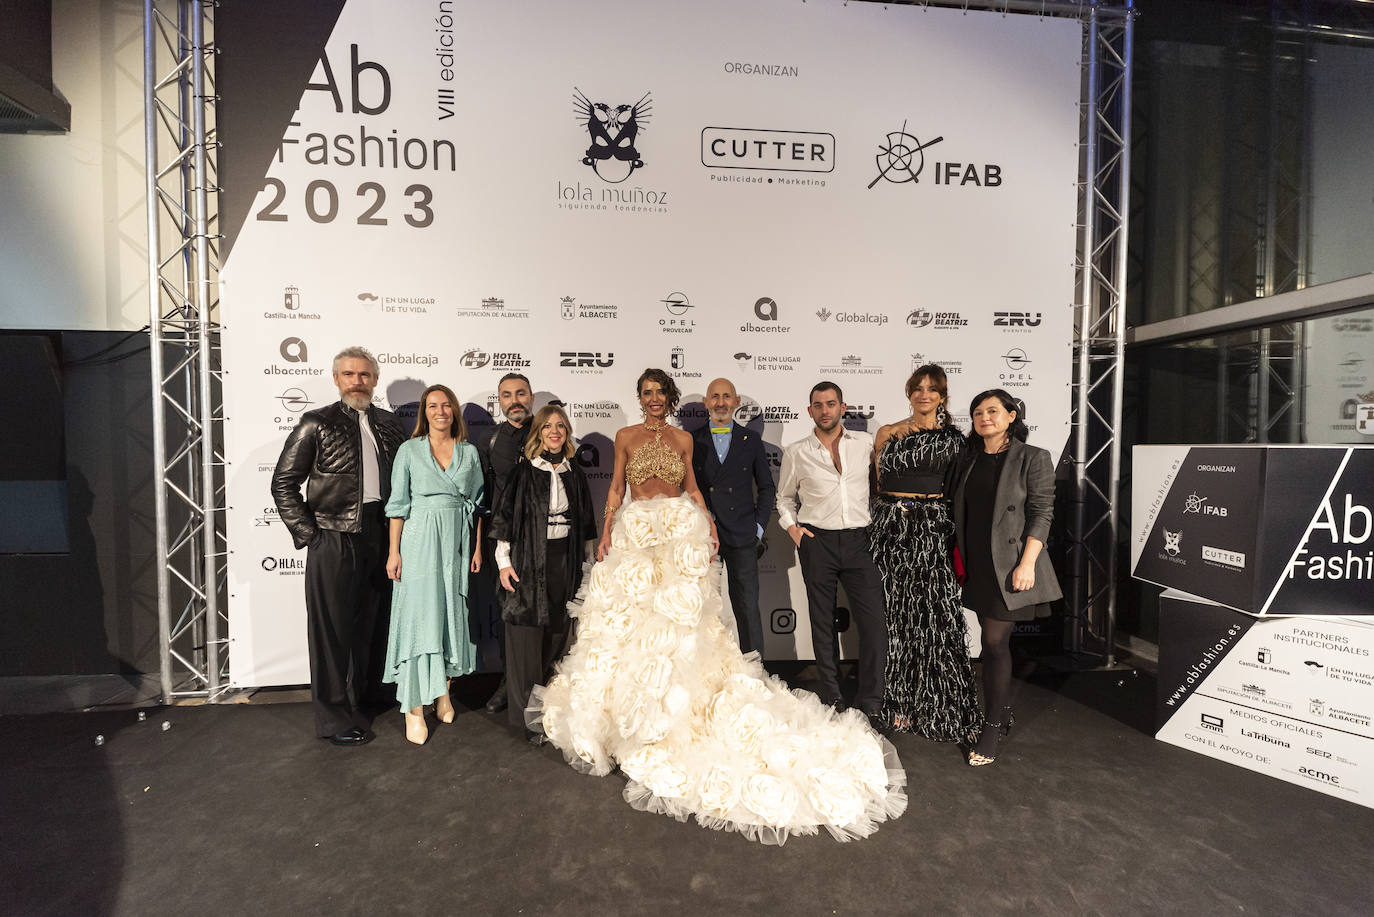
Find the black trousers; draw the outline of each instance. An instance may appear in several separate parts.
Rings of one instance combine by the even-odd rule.
[[[317,736],[330,736],[354,727],[367,728],[370,719],[359,709],[362,701],[376,696],[383,656],[379,656],[377,647],[384,644],[391,586],[385,571],[387,524],[380,501],[364,504],[360,534],[321,530],[307,552],[305,584],[312,700]],[[380,629],[383,641],[376,639]]]
[[[725,566],[728,591],[738,630],[741,652],[746,653],[756,650],[762,654],[764,647],[764,637],[759,605],[759,583],[757,542],[745,547],[730,547],[723,544],[718,549]]]
[[[851,616],[859,635],[858,693],[856,704],[866,713],[879,713],[883,702],[887,644],[887,635],[881,579],[869,552],[866,528],[827,530],[803,524],[814,536],[801,538],[799,560],[807,594],[812,641],[820,680],[820,697],[829,703],[841,698],[838,677],[838,647],[834,631],[837,586],[842,583],[851,604]]]
[[[545,684],[552,674],[553,665],[564,655],[570,643],[571,629],[565,606],[570,598],[567,561],[570,538],[547,541],[546,568],[546,592],[549,621],[547,625],[519,625],[505,622],[506,675],[509,724],[521,729],[525,728],[525,711],[533,686]]]

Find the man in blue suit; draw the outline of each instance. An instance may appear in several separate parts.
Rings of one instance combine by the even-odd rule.
[[[763,531],[775,501],[776,487],[760,435],[736,424],[732,418],[741,401],[729,379],[719,378],[711,382],[703,400],[710,422],[694,434],[693,471],[708,508],[716,520],[721,556],[725,564],[729,594],[738,626],[741,651],[763,651],[763,628],[758,606],[759,594],[758,559]]]

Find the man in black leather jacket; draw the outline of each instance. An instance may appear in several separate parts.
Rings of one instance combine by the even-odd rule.
[[[379,367],[373,355],[359,346],[342,350],[333,360],[333,376],[341,401],[304,414],[286,442],[273,474],[271,490],[280,518],[290,532],[297,548],[308,547],[305,582],[312,697],[317,735],[343,747],[366,744],[373,737],[359,703],[369,687],[369,676],[380,660],[375,657],[374,645],[380,610],[385,607],[391,591],[386,575],[387,529],[384,507],[389,494],[392,462],[406,435],[393,413],[373,406],[370,400],[379,378]]]

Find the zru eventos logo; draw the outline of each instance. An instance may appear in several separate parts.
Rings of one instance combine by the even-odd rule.
[[[648,92],[635,104],[620,104],[612,107],[603,102],[592,102],[575,86],[575,106],[579,122],[585,126],[589,135],[590,143],[581,162],[590,168],[604,181],[611,183],[622,183],[637,169],[645,165],[635,145],[639,132],[650,116],[652,101]]]
[[[881,179],[893,183],[918,183],[920,173],[924,166],[924,150],[943,140],[942,135],[922,144],[914,135],[907,134],[905,120],[900,131],[888,133],[875,158],[879,173],[867,186],[870,191]]]

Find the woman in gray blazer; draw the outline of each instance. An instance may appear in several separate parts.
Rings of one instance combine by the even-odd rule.
[[[1048,602],[1063,597],[1051,563],[1043,550],[1053,516],[1054,470],[1048,451],[1025,444],[1028,432],[1024,419],[1024,406],[1003,389],[981,392],[971,403],[972,426],[967,448],[956,467],[952,504],[956,537],[966,569],[962,605],[978,613],[981,627],[985,722],[979,739],[969,754],[970,766],[992,764],[1014,721],[1010,705],[1011,658],[1008,644],[1015,622],[1049,615]]]

